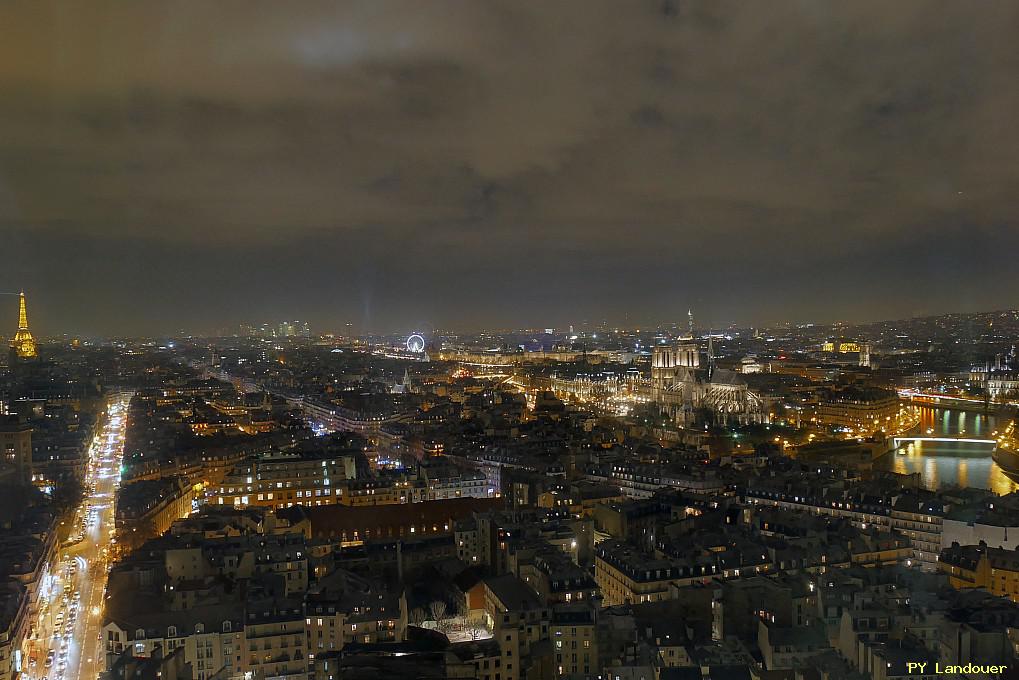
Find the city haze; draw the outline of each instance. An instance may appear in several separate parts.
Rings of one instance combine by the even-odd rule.
[[[1019,174],[1018,93],[1012,85],[1019,62],[1013,39],[1019,8],[1003,2],[974,9],[963,3],[686,3],[656,0],[632,3],[584,2],[204,4],[29,2],[0,7],[0,242],[6,255],[0,291],[28,290],[34,327],[39,334],[149,334],[220,331],[247,322],[300,319],[323,331],[391,332],[425,327],[463,328],[681,322],[690,307],[704,326],[764,324],[783,320],[865,320],[1013,307],[1019,276],[1012,262],[1019,239],[1013,200]]]

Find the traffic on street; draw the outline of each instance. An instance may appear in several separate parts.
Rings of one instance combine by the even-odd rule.
[[[46,570],[25,655],[28,660],[25,676],[30,680],[95,680],[102,669],[100,630],[102,625],[103,603],[112,548],[115,544],[115,498],[119,484],[130,395],[116,395],[109,403],[105,423],[91,444],[84,482],[84,496],[74,514],[69,532],[59,549],[57,560]]]

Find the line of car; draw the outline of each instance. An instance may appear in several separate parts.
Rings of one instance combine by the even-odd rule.
[[[74,628],[81,609],[81,592],[75,586],[79,565],[85,567],[86,561],[65,554],[62,574],[56,578],[63,581],[63,590],[58,604],[54,601],[55,605],[61,607],[54,616],[52,635],[49,648],[44,663],[46,673],[33,680],[63,680],[69,661],[71,643],[74,637]],[[112,497],[112,493],[96,494],[96,479],[110,476],[103,471],[115,460],[113,455],[118,437],[115,431],[121,427],[123,405],[112,408],[110,426],[105,442],[100,442],[90,453],[90,461],[86,476],[85,502],[80,509],[75,533],[70,537],[70,542],[74,543],[85,539],[89,530],[98,525],[101,510],[109,505],[109,501],[97,501],[97,499]],[[40,625],[51,610],[51,601],[47,598],[40,608]],[[29,660],[29,666],[34,669],[37,665],[34,649]],[[41,645],[40,634],[37,630],[32,637]],[[99,556],[101,561],[107,552],[105,547]],[[113,494],[119,484],[115,481]]]
[[[70,643],[73,637],[74,628],[80,609],[80,592],[72,588],[72,581],[77,573],[77,569],[74,560],[70,560],[65,570],[65,581],[61,601],[61,609],[55,614],[52,638],[53,646],[49,648],[44,664],[45,669],[55,668],[56,673],[53,678],[58,678],[62,676],[67,667]]]

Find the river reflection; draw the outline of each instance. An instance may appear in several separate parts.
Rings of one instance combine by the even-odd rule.
[[[910,442],[901,452],[888,454],[877,462],[879,467],[903,474],[919,473],[924,486],[931,489],[949,486],[984,488],[1003,495],[1016,490],[1019,486],[1005,475],[992,460],[993,446],[989,444],[956,442],[927,442]],[[977,438],[991,438],[997,427],[996,417],[986,414],[924,407],[920,409],[920,423],[918,435],[937,436],[964,434]]]

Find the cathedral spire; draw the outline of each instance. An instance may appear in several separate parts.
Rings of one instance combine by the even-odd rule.
[[[713,341],[713,335],[711,331],[709,331],[707,348],[708,360],[708,366],[709,376],[713,375],[715,367],[715,355]]]
[[[26,300],[24,291],[22,290],[19,297],[19,321],[18,330],[13,339],[11,345],[19,358],[32,358],[37,356],[35,341],[29,329],[27,318]]]

